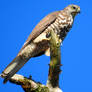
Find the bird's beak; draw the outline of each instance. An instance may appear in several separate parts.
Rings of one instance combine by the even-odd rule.
[[[77,9],[77,13],[81,13],[80,8],[79,6]]]

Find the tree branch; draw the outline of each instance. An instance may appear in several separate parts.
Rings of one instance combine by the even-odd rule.
[[[21,85],[21,86],[24,90],[26,92],[49,92],[49,89],[44,85],[37,83],[30,79],[26,78],[25,77],[21,75],[15,74],[9,81],[12,83],[19,85]]]
[[[51,32],[50,48],[50,59],[51,59],[49,67],[49,72],[47,84],[48,88],[49,86],[53,88],[58,87],[59,87],[59,75],[61,71],[60,69],[61,63],[61,59],[60,46],[60,41],[58,36],[52,31]]]

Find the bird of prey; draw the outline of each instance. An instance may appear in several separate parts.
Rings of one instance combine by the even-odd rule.
[[[51,13],[41,20],[33,30],[31,34],[30,34],[28,38],[21,49],[18,54],[14,59],[5,69],[0,76],[4,78],[4,83],[6,83],[15,73],[19,71],[30,58],[39,56],[43,54],[46,54],[48,57],[50,54],[50,32],[51,30],[55,32],[59,38],[61,42],[62,42],[71,28],[75,17],[80,11],[80,7],[76,5],[72,4],[68,6],[62,10],[53,12]]]

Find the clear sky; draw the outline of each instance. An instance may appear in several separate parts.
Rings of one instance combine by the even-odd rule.
[[[64,41],[62,46],[61,49],[62,57],[62,61],[63,67],[61,68],[63,71],[60,76],[60,88],[62,88],[63,92],[92,92],[92,27],[92,0],[0,0],[0,74],[6,66],[10,63],[17,54],[20,49],[31,32],[32,30],[41,19],[49,13],[59,10],[63,9],[65,7],[70,4],[76,4],[80,6],[81,8],[81,14],[77,15],[75,19],[73,27]],[[36,81],[46,84],[46,81],[48,77],[48,63],[49,65],[50,58],[44,55],[36,58],[32,58],[18,73],[23,75],[27,77],[32,74],[32,78]],[[23,92],[23,91],[20,86],[17,86],[8,82],[8,83],[4,85],[3,83],[3,79],[0,78],[0,92]]]

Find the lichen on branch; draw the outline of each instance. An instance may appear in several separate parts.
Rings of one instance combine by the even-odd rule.
[[[58,36],[52,31],[51,32],[50,46],[50,61],[51,59],[49,66],[49,72],[47,86],[49,87],[50,86],[54,88],[57,87],[59,87],[59,75],[61,71],[60,69],[61,63],[61,59],[60,46],[61,41],[60,40]]]

